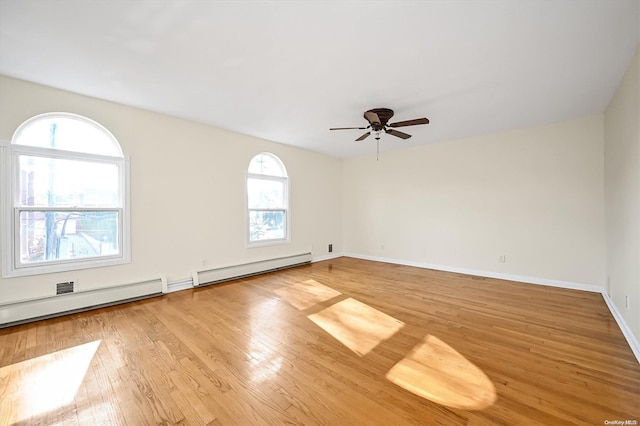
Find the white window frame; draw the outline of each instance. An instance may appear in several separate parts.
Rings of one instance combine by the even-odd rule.
[[[247,172],[245,181],[246,225],[246,241],[247,247],[258,247],[289,243],[291,240],[290,220],[289,185],[289,178],[287,174],[286,168],[280,158],[274,154],[267,152],[262,152],[252,157],[250,163],[256,157],[260,155],[267,155],[275,159],[280,165],[287,176],[276,176],[263,174],[251,173]],[[249,196],[248,187],[249,179],[255,179],[273,181],[282,183],[284,188],[284,208],[249,208]],[[283,211],[285,224],[284,228],[285,234],[284,238],[268,239],[265,240],[251,241],[251,228],[250,215],[252,211]]]
[[[0,161],[2,166],[0,207],[2,216],[2,278],[8,278],[77,270],[130,263],[130,200],[129,193],[130,162],[128,157],[107,156],[55,149],[13,144],[8,141],[0,141]],[[21,211],[118,211],[118,240],[119,254],[107,256],[55,260],[39,263],[21,263],[20,256],[19,216]],[[38,157],[110,164],[117,165],[120,194],[119,206],[102,208],[71,207],[21,206],[19,200],[19,158],[22,154]],[[34,117],[26,122],[42,117],[63,116],[83,119],[108,133],[106,129],[89,119],[72,114],[60,113],[52,113]]]

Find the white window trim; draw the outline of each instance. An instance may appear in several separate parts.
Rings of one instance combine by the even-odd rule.
[[[126,264],[131,262],[130,237],[130,160],[129,156],[115,157],[12,144],[8,141],[2,140],[0,144],[0,164],[2,165],[0,206],[2,219],[0,224],[2,231],[2,278],[8,278],[36,275]],[[50,208],[34,207],[18,208],[16,198],[18,193],[17,188],[19,184],[16,178],[17,157],[21,154],[28,154],[41,156],[45,153],[48,158],[79,159],[86,161],[107,162],[118,165],[119,173],[119,185],[122,190],[120,207],[103,209],[110,211],[116,210],[120,212],[119,233],[120,255],[69,260],[65,259],[44,264],[19,265],[17,259],[18,226],[17,217],[19,211],[30,209],[42,211]],[[55,208],[55,210],[92,211],[101,210],[97,208],[68,208]]]
[[[246,246],[249,248],[260,247],[290,243],[291,239],[291,220],[289,197],[290,188],[288,176],[275,176],[262,174],[248,173],[247,171],[245,181],[245,209],[246,215],[245,219],[246,227]],[[283,183],[285,188],[285,208],[272,208],[256,209],[248,207],[248,183],[249,179],[256,179],[276,181]],[[255,241],[251,241],[250,220],[250,211],[285,211],[285,238],[272,239]],[[273,156],[280,161],[275,155],[268,153],[262,153]]]

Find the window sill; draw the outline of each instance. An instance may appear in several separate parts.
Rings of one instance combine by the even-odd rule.
[[[269,246],[286,244],[290,243],[290,239],[274,239],[272,240],[267,240],[252,242],[248,242],[247,244],[247,248],[253,248]]]
[[[90,269],[111,266],[126,264],[131,263],[130,258],[125,258],[119,257],[117,258],[86,260],[88,261],[69,263],[61,263],[45,265],[30,266],[19,268],[3,268],[2,273],[2,278],[12,278],[45,274],[65,272],[86,269]]]

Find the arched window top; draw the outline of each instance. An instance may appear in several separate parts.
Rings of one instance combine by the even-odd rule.
[[[119,144],[113,135],[101,125],[92,120],[82,116],[68,113],[48,113],[33,117],[23,123],[15,132],[12,139],[12,144],[42,148],[50,148],[81,153],[101,155],[115,157],[124,157]]]
[[[257,174],[280,177],[287,177],[287,174],[285,166],[279,158],[273,154],[267,153],[260,153],[251,160],[248,171],[252,174]]]

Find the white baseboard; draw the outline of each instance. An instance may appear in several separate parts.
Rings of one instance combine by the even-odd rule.
[[[387,258],[351,253],[344,253],[345,257],[389,263],[448,272],[452,272],[519,282],[530,284],[543,285],[562,288],[600,293],[628,343],[632,351],[640,364],[640,344],[623,317],[607,293],[605,288],[600,286],[588,284],[571,282],[526,276],[507,274],[502,273],[447,266]]]
[[[345,256],[366,260],[370,260],[428,269],[465,274],[512,281],[556,287],[594,292],[601,293],[605,288],[595,285],[579,283],[526,276],[509,274],[495,272],[456,267],[425,263],[386,258],[350,253],[345,253]]]
[[[186,279],[177,281],[169,282],[167,283],[167,287],[164,292],[165,293],[169,293],[183,290],[190,289],[194,287],[193,283],[193,279],[189,278],[190,279]]]
[[[313,256],[312,260],[310,261],[313,263],[323,261],[330,260],[346,256],[342,253],[332,253],[327,255],[321,256]]]
[[[640,344],[636,338],[623,317],[617,308],[615,304],[608,294],[603,290],[602,295],[604,300],[622,332],[638,361],[640,364]]]

